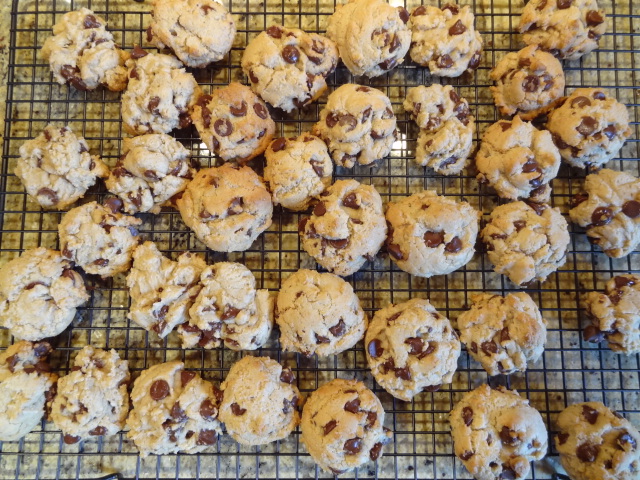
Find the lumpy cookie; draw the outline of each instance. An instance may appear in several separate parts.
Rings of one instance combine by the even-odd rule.
[[[489,216],[489,221],[481,232],[481,238],[486,243],[489,259],[494,265],[494,271],[505,275],[519,287],[536,280],[542,282],[552,273],[565,263],[567,250],[570,240],[567,223],[558,208],[552,208],[545,204],[531,203],[517,201],[496,207]]]
[[[75,317],[76,309],[89,299],[82,276],[72,269],[72,262],[62,256],[60,252],[41,247],[23,252],[21,256],[6,263],[0,270],[0,324],[10,330],[11,334],[18,338],[33,341],[56,336],[66,329]]]
[[[507,374],[526,371],[527,367],[538,360],[542,355],[546,341],[547,323],[530,296],[521,291],[504,296],[481,293],[471,296],[472,307],[457,318],[457,325],[460,332],[460,338],[473,358],[480,363],[490,375]]]
[[[48,38],[42,47],[41,54],[44,60],[49,62],[55,80],[60,84],[68,83],[78,90],[93,90],[102,85],[113,91],[121,91],[127,86],[127,70],[124,62],[129,58],[128,54],[117,47],[113,40],[113,36],[106,28],[106,21],[85,7],[79,10],[65,13],[53,27],[53,36]]]
[[[251,247],[256,238],[271,225],[273,208],[270,195],[259,176],[249,167],[238,167],[227,163],[222,166],[200,170],[188,185],[182,196],[176,202],[184,223],[195,232],[197,238],[213,250],[223,252],[244,251]]]
[[[129,408],[129,399],[127,388],[129,378],[128,361],[120,359],[115,350],[106,351],[87,345],[79,352],[74,361],[74,366],[69,374],[60,378],[57,384],[57,393],[51,405],[51,417],[54,423],[63,433],[63,439],[66,444],[74,444],[81,440],[93,437],[114,435],[124,427]]]
[[[581,88],[574,91],[566,100],[564,104],[550,113],[546,127],[551,132],[554,142],[559,149],[563,159],[572,166],[583,168],[588,166],[599,168],[612,158],[616,156],[627,138],[631,135],[628,112],[626,106],[615,99],[605,94],[603,90],[595,88]]]
[[[341,276],[351,275],[360,269],[365,262],[373,259],[385,241],[387,230],[384,217],[381,197],[373,185],[362,185],[354,179],[337,181],[320,195],[311,215],[300,220],[299,229],[303,249],[322,266],[334,273]]]
[[[381,0],[349,0],[347,4],[337,5],[335,12],[329,19],[327,29],[327,36],[337,44],[340,56],[345,65],[353,75],[358,76],[377,77],[391,70],[403,62],[411,41],[411,33],[406,24],[409,18],[408,13],[404,7],[395,8]]]
[[[7,442],[17,441],[28,433],[39,424],[45,413],[45,405],[51,401],[55,393],[55,386],[58,376],[50,372],[50,368],[47,359],[51,349],[50,345],[46,342],[33,343],[28,341],[21,341],[8,347],[0,356],[0,441]]]
[[[178,453],[200,453],[216,443],[222,428],[217,417],[222,394],[211,382],[202,379],[196,372],[185,370],[183,362],[173,361],[155,365],[144,371],[135,381],[131,396],[132,410],[126,421],[129,430],[128,435],[140,452],[142,458],[150,454],[159,455]]]
[[[336,275],[301,269],[290,276],[283,282],[276,301],[275,319],[280,329],[280,342],[283,350],[299,352],[309,356],[315,353],[319,356],[326,356],[339,353],[354,346],[364,335],[368,320],[351,285]]]
[[[326,106],[320,113],[320,120],[313,128],[312,132],[324,140],[334,161],[337,165],[349,168],[356,164],[363,165],[368,165],[388,155],[396,138],[396,118],[389,98],[379,90],[369,87],[352,84],[344,84],[329,95]]]
[[[479,67],[483,48],[483,40],[474,27],[475,17],[469,6],[461,7],[452,3],[444,5],[441,9],[435,6],[422,5],[417,7],[412,11],[409,22],[412,34],[410,54],[413,61],[420,65],[428,67],[431,75],[447,77],[458,77],[466,71],[473,71]]]
[[[147,41],[161,49],[169,47],[183,63],[190,67],[205,67],[209,64],[221,60],[231,49],[236,33],[236,26],[232,16],[222,4],[211,0],[154,0],[151,15],[151,22],[146,32]]]
[[[536,129],[531,123],[522,121],[517,115],[512,121],[500,121],[490,126],[484,133],[476,159],[477,175],[478,182],[492,186],[500,197],[515,200],[521,198],[537,202],[549,202],[551,191],[550,183],[557,175],[562,159],[549,131]]]
[[[219,418],[226,428],[226,432],[242,445],[262,445],[286,438],[300,422],[299,408],[301,404],[300,392],[294,384],[295,376],[289,368],[284,368],[277,362],[267,357],[259,357],[247,356],[233,364],[221,388],[224,397],[219,409]]]
[[[275,123],[272,119],[265,103],[247,86],[232,82],[228,86],[214,90],[211,96],[200,92],[197,100],[192,110],[192,119],[202,140],[211,152],[217,155],[226,161],[234,160],[242,165],[258,155],[262,154],[272,139],[275,132]]]
[[[273,327],[274,299],[270,295],[268,290],[256,289],[256,280],[251,271],[241,263],[221,262],[205,268],[201,274],[200,280],[202,287],[189,310],[189,321],[179,326],[178,331],[182,340],[183,348],[192,348],[196,346],[208,349],[219,347],[223,342],[230,350],[254,350],[263,346],[269,338]]]
[[[358,467],[370,460],[375,461],[382,455],[383,446],[392,441],[392,432],[383,426],[385,413],[379,399],[362,382],[354,380],[335,379],[319,387],[306,401],[303,411],[301,425],[301,439],[313,459],[323,470],[338,475]]]
[[[524,41],[529,45],[538,45],[543,49],[562,59],[571,60],[576,60],[597,48],[599,40],[606,31],[607,25],[605,11],[599,8],[596,0],[532,0],[525,5],[520,19],[519,30],[523,35]]]
[[[501,386],[494,390],[485,384],[465,394],[450,413],[451,431],[454,443],[454,452],[468,470],[477,480],[524,479],[530,471],[530,461],[543,459],[547,451],[547,431],[540,413],[515,391],[508,390]]]
[[[123,201],[125,211],[132,214],[140,212],[160,213],[162,206],[171,203],[173,197],[182,192],[195,174],[195,170],[189,160],[189,151],[179,142],[167,134],[147,134],[136,137],[123,139],[123,154],[116,164],[105,183],[109,191],[119,197]]]
[[[584,186],[584,193],[577,194],[572,201],[572,208],[569,212],[570,217],[573,222],[585,228],[590,243],[598,245],[609,257],[619,258],[629,254],[640,244],[640,179],[625,172],[620,172],[602,168],[598,173],[587,175]]]
[[[640,469],[640,451],[638,447],[640,440],[640,434],[636,428],[619,413],[611,410],[600,402],[585,402],[571,405],[561,412],[557,419],[558,433],[555,438],[555,442],[562,466],[573,480],[637,480]]]
[[[367,330],[365,340],[365,349],[368,363],[374,377],[380,386],[393,396],[405,401],[412,401],[413,397],[424,391],[432,392],[438,390],[442,384],[451,382],[457,366],[457,362],[461,349],[460,342],[448,319],[437,312],[428,300],[415,298],[403,303],[388,306],[376,312]]]
[[[434,84],[428,87],[422,86],[410,88],[407,93],[407,97],[404,102],[404,108],[416,123],[420,130],[418,137],[415,158],[415,163],[420,166],[428,166],[432,168],[438,173],[445,175],[451,175],[459,173],[465,166],[472,147],[473,136],[475,129],[475,119],[471,114],[467,100],[456,93],[453,87]]]
[[[264,100],[273,106],[289,112],[309,104],[318,99],[327,88],[326,77],[333,72],[338,62],[338,51],[335,43],[326,37],[313,33],[309,34],[299,29],[284,27],[280,25],[273,25],[249,42],[243,53],[241,65],[251,84],[251,88]]]
[[[479,212],[466,202],[458,202],[450,198],[438,195],[435,191],[425,190],[389,204],[385,215],[388,225],[388,233],[386,247],[390,257],[401,269],[413,275],[427,278],[436,275],[445,275],[462,267],[470,261],[473,256],[478,229]]]

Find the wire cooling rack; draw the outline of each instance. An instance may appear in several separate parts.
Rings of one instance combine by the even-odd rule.
[[[259,352],[294,368],[300,389],[307,394],[334,377],[360,378],[377,393],[386,410],[385,425],[394,431],[394,441],[375,465],[371,462],[345,478],[471,479],[453,452],[446,415],[463,393],[484,382],[514,387],[540,411],[553,437],[555,417],[568,403],[598,399],[640,425],[640,377],[638,356],[613,355],[606,346],[584,343],[580,333],[585,321],[579,296],[585,291],[603,288],[607,279],[620,272],[639,271],[638,251],[619,261],[610,259],[589,244],[583,232],[573,228],[566,265],[543,282],[528,289],[549,322],[548,342],[543,358],[525,373],[491,378],[463,352],[454,381],[437,392],[421,394],[412,404],[395,400],[376,385],[367,369],[362,344],[338,356],[319,360],[282,352],[275,338]],[[0,264],[39,244],[58,249],[57,229],[62,213],[44,212],[27,197],[13,173],[21,143],[38,135],[47,123],[67,124],[87,139],[93,153],[101,155],[112,167],[121,152],[120,95],[102,89],[86,93],[53,83],[48,67],[39,56],[39,49],[64,12],[86,6],[106,18],[118,44],[127,49],[146,44],[144,31],[150,20],[148,0],[12,0],[5,138],[0,179]],[[197,455],[150,456],[142,461],[125,433],[67,446],[53,424],[46,421],[20,441],[0,443],[0,479],[96,478],[118,472],[125,478],[327,478],[306,453],[297,431],[283,441],[256,448],[241,447],[226,435],[208,452]],[[86,276],[91,298],[72,327],[54,339],[53,367],[61,376],[69,371],[76,352],[86,344],[115,349],[129,362],[134,378],[147,366],[177,358],[217,383],[241,355],[227,350],[182,349],[174,333],[163,341],[126,320],[129,301],[123,275],[106,281]],[[331,87],[352,81],[380,88],[392,99],[401,133],[391,155],[374,168],[337,169],[336,178],[351,177],[375,185],[385,202],[427,188],[457,199],[464,199],[487,215],[499,202],[494,192],[477,184],[471,167],[455,177],[442,177],[412,164],[417,131],[401,108],[407,87],[440,81],[409,62],[377,79],[353,78],[343,66],[328,78]],[[631,12],[635,0],[599,1],[609,16],[609,28],[598,49],[579,62],[565,63],[568,91],[580,86],[602,86],[629,106],[633,133],[620,155],[607,166],[638,175],[640,104],[640,16]],[[493,272],[485,254],[478,252],[466,267],[450,275],[428,279],[412,278],[381,256],[349,278],[369,315],[379,308],[415,297],[426,297],[453,321],[467,306],[471,293],[487,290],[503,294],[517,289],[505,278]],[[282,280],[299,268],[316,266],[300,247],[297,231],[298,215],[276,208],[272,227],[245,253],[222,255],[205,250],[181,221],[178,212],[167,209],[157,216],[143,215],[142,235],[172,256],[186,249],[205,253],[208,263],[226,259],[244,263],[254,272],[260,286],[277,292]],[[214,67],[192,72],[205,90],[244,79],[239,65],[243,49],[250,39],[273,23],[324,33],[334,0],[276,1],[223,0],[236,19],[238,31],[231,54]],[[450,81],[468,100],[477,119],[476,139],[498,117],[491,98],[489,71],[502,54],[523,47],[516,30],[523,0],[461,1],[472,6],[486,48],[479,70]],[[327,96],[319,102],[289,116],[273,111],[280,135],[292,136],[311,129]],[[567,213],[570,196],[579,192],[585,173],[563,167],[553,185],[552,203]],[[192,130],[175,133],[205,167],[215,161]],[[558,455],[551,445],[547,459],[536,464],[531,478],[554,478]],[[102,184],[88,194],[85,201],[102,200],[106,192]],[[7,347],[14,339],[0,330],[0,347]],[[392,0],[391,4],[414,8],[419,1]],[[261,161],[251,164],[260,171]]]

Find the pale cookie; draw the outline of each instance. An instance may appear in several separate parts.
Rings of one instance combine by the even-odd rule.
[[[259,357],[247,356],[232,365],[221,387],[224,397],[219,409],[219,419],[225,425],[227,433],[239,443],[243,445],[262,445],[286,438],[300,422],[300,392],[294,384],[295,376],[289,368],[284,368],[277,362],[267,357]]]
[[[231,350],[254,350],[263,346],[269,338],[273,328],[274,300],[267,290],[257,290],[255,277],[249,269],[240,263],[221,262],[207,267],[202,271],[200,279],[202,287],[189,310],[189,320],[178,328],[183,348],[201,347],[207,349],[218,348],[222,343]]]
[[[200,170],[189,184],[182,197],[177,200],[177,205],[184,223],[195,232],[196,237],[210,249],[221,252],[243,251],[249,249],[258,236],[271,225],[273,208],[270,195],[259,176],[249,167],[238,167],[227,163],[219,167]]]
[[[41,247],[23,252],[21,256],[6,263],[0,270],[0,325],[10,330],[11,334],[18,338],[33,341],[58,335],[68,327],[75,317],[77,308],[89,299],[82,276],[72,269],[72,262],[62,256],[60,252]]]
[[[457,320],[457,325],[460,332],[460,339],[471,356],[482,365],[489,375],[508,374],[526,371],[528,366],[538,361],[544,350],[547,331],[547,321],[542,317],[538,308],[530,296],[521,291],[503,296],[482,293],[471,295],[471,308],[460,315]]]
[[[155,365],[143,371],[135,381],[131,396],[133,408],[126,422],[129,429],[127,436],[135,444],[143,458],[150,454],[161,455],[179,453],[200,453],[216,443],[221,430],[221,424],[217,418],[219,405],[222,399],[222,393],[210,382],[202,379],[196,372],[184,370],[184,365],[179,360]]]
[[[559,431],[555,438],[556,448],[559,454],[561,464],[573,480],[638,480],[640,476],[640,451],[638,447],[640,440],[640,434],[636,428],[618,412],[613,411],[600,402],[585,402],[571,405],[560,413],[556,423]]]
[[[338,62],[338,51],[334,42],[323,36],[313,33],[309,34],[299,29],[284,27],[280,25],[272,25],[249,42],[244,51],[241,62],[242,69],[251,82],[251,88],[266,102],[287,112],[303,107],[318,99],[327,88],[326,77],[333,72]]]
[[[50,372],[50,368],[47,359],[52,347],[46,342],[33,343],[26,341],[21,341],[8,347],[4,352],[0,353],[0,442],[16,442],[36,427],[40,422],[45,414],[46,404],[51,401],[55,393],[55,386],[58,376]]]
[[[329,95],[326,106],[320,113],[320,120],[313,128],[312,132],[324,140],[327,145],[332,158],[337,165],[349,168],[357,164],[362,165],[368,165],[386,156],[390,153],[397,134],[396,127],[396,118],[389,98],[379,90],[369,87],[352,84],[344,84]]]
[[[364,335],[368,320],[351,285],[336,275],[302,269],[290,275],[283,283],[276,299],[275,319],[280,329],[280,342],[283,350],[302,353],[307,356],[315,354],[321,357],[340,353],[354,346]]]
[[[448,197],[437,195],[436,191],[426,190],[388,204],[385,216],[388,224],[388,232],[386,247],[390,257],[399,268],[413,275],[427,278],[436,275],[448,274],[466,265],[473,257],[478,229],[478,221],[481,214],[466,202],[458,202]]]
[[[461,349],[461,344],[448,319],[437,312],[428,300],[415,298],[403,303],[388,306],[376,312],[367,330],[365,340],[365,348],[368,364],[377,383],[396,398],[409,402],[419,393],[436,391],[445,383],[451,383],[457,366],[457,362]]]
[[[475,119],[470,113],[468,101],[456,93],[453,87],[434,84],[428,87],[420,86],[408,89],[406,98],[403,104],[405,109],[420,129],[418,137],[414,162],[420,166],[428,166],[440,174],[447,175],[458,174],[465,166],[471,150],[475,129]]]
[[[354,179],[337,181],[321,194],[311,216],[303,218],[298,226],[303,249],[322,266],[331,272],[341,276],[348,276],[358,271],[366,261],[372,261],[384,243],[387,231],[381,198],[374,186],[361,184]]]
[[[533,281],[544,282],[549,275],[565,264],[567,250],[570,240],[567,222],[558,208],[552,208],[545,204],[529,203],[518,201],[496,207],[492,212],[486,225],[481,232],[481,238],[486,243],[489,260],[494,264],[494,271],[507,276],[512,282],[521,287]]]
[[[450,414],[451,431],[454,444],[454,452],[476,480],[524,479],[530,471],[530,461],[543,459],[547,451],[547,431],[540,413],[515,391],[508,390],[502,386],[495,390],[484,384],[472,391],[465,393]]]

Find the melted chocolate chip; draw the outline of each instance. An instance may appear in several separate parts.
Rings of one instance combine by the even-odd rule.
[[[404,259],[404,255],[400,249],[399,245],[390,243],[391,244],[387,244],[387,250],[390,255],[397,260],[402,260]]]
[[[273,152],[277,152],[283,150],[286,146],[287,142],[286,138],[281,137],[276,139],[271,143],[270,147]]]
[[[587,443],[585,443],[577,447],[576,454],[579,459],[583,462],[589,463],[594,462],[598,455],[599,454],[600,446]]]
[[[197,441],[196,442],[197,445],[214,445],[217,440],[217,434],[215,430],[203,430],[199,432]]]
[[[372,461],[376,461],[379,457],[383,446],[382,443],[376,443],[371,449],[369,453],[369,456]]]
[[[614,282],[616,286],[616,288],[620,289],[626,286],[630,286],[635,285],[635,281],[631,278],[622,276],[618,276],[614,277]]]
[[[455,36],[463,34],[467,29],[464,25],[461,20],[457,20],[457,21],[454,25],[450,27],[448,32],[450,36]]]
[[[399,6],[398,8],[397,6],[398,14],[403,23],[405,24],[408,22],[409,18],[409,14],[405,7]]]
[[[557,0],[557,8],[560,9],[567,9],[571,6],[572,2],[572,0]]]
[[[96,17],[93,15],[88,15],[84,18],[83,25],[85,29],[98,28],[101,26],[101,23],[97,21]]]
[[[605,338],[604,332],[600,331],[598,327],[594,325],[588,325],[583,332],[583,337],[585,341],[592,343],[598,343],[602,342]]]
[[[242,117],[246,116],[247,110],[247,105],[245,101],[242,101],[242,102],[239,108],[233,105],[230,106],[230,112],[233,116],[238,117]]]
[[[522,83],[522,87],[524,91],[530,93],[534,92],[538,90],[540,83],[540,78],[534,75],[529,75],[525,77]]]
[[[632,451],[635,451],[637,447],[637,443],[635,438],[628,432],[624,431],[618,436],[616,440],[617,447],[625,452],[628,448]]]
[[[572,100],[571,104],[570,104],[572,108],[583,108],[591,105],[591,102],[589,98],[584,96],[578,96]]]
[[[412,14],[414,16],[421,16],[426,14],[426,7],[425,7],[422,5],[421,5],[415,9]]]
[[[409,354],[417,355],[423,352],[424,346],[424,342],[421,338],[417,337],[408,337],[404,343],[410,346]]]
[[[447,69],[453,67],[454,63],[452,59],[448,54],[445,54],[437,58],[437,64],[436,62],[437,67],[443,69]]]
[[[319,335],[316,332],[315,336],[316,340],[316,344],[321,344],[330,343],[330,339],[326,337]]]
[[[354,130],[357,125],[357,120],[353,115],[349,114],[342,114],[338,116],[338,121],[340,125],[341,126],[346,127],[345,130],[347,132]]]
[[[444,232],[436,232],[426,231],[423,237],[426,246],[430,248],[435,248],[444,242]]]
[[[208,398],[201,403],[199,410],[200,415],[206,420],[210,421],[214,420],[217,415],[217,409],[212,402]]]
[[[131,58],[135,59],[139,59],[144,57],[149,54],[143,49],[140,46],[136,45],[133,49],[131,53]]]
[[[232,413],[237,416],[241,416],[245,414],[246,413],[246,409],[241,407],[236,403],[235,402],[230,405],[230,406]]]
[[[367,350],[369,354],[372,358],[377,358],[381,356],[383,354],[384,350],[379,339],[375,339],[371,341],[370,341],[367,347]]]
[[[569,436],[569,434],[564,432],[560,432],[557,437],[559,446],[560,445],[563,445],[568,440]]]
[[[53,190],[47,187],[41,187],[37,192],[37,196],[43,196],[48,198],[50,204],[54,205],[58,203],[59,199],[57,193]]]
[[[226,305],[223,313],[220,318],[223,321],[233,318],[235,318],[241,310],[237,308],[233,307],[229,305]]]
[[[332,327],[329,328],[329,332],[336,337],[340,337],[344,335],[346,331],[346,327],[345,322],[341,318],[338,323]]]
[[[596,26],[601,24],[604,22],[604,18],[600,12],[593,10],[592,10],[587,13],[586,17],[586,21],[588,26]]]
[[[360,205],[358,201],[357,196],[355,193],[356,192],[352,192],[348,194],[343,198],[342,202],[345,207],[356,209],[360,209]]]
[[[591,407],[587,405],[583,405],[582,412],[582,414],[587,421],[591,424],[594,425],[597,421],[599,414],[599,412]]]
[[[498,346],[492,341],[486,341],[481,343],[481,348],[484,353],[489,356],[498,352]]]
[[[347,247],[349,243],[349,238],[344,238],[346,239],[328,239],[326,240],[327,244],[331,246],[336,249],[342,249]]]
[[[323,432],[325,436],[333,430],[337,425],[337,421],[335,420],[331,420],[326,424],[325,424],[323,428]]]
[[[613,212],[610,208],[604,207],[599,207],[594,210],[591,217],[591,221],[593,226],[601,226],[609,224],[613,218]]]
[[[266,107],[263,104],[259,103],[255,103],[253,106],[254,111],[259,118],[263,119],[267,119],[269,115],[268,116],[268,111]]]
[[[288,45],[283,48],[282,52],[282,56],[286,63],[294,64],[299,60],[300,53],[296,47],[292,45]]]
[[[450,242],[446,244],[445,249],[446,252],[451,253],[455,253],[459,252],[462,248],[462,242],[459,237],[455,236]]]
[[[224,118],[225,119],[217,119],[214,124],[214,129],[216,133],[222,137],[225,137],[229,135],[233,132],[233,127],[231,123],[228,119]]]
[[[472,451],[467,451],[469,450],[465,451],[460,455],[460,457],[463,461],[467,461],[468,460],[474,455],[474,452]]]
[[[362,441],[360,438],[356,437],[348,440],[344,443],[344,449],[347,454],[355,454],[359,453],[362,447]]]
[[[454,15],[458,15],[459,13],[459,9],[457,5],[453,4],[448,4],[444,6],[443,6],[441,10],[444,11],[449,10]]]
[[[152,399],[158,401],[163,399],[167,397],[170,393],[170,387],[168,383],[162,379],[154,381],[150,388],[150,395]]]
[[[510,446],[516,445],[516,444],[520,443],[520,439],[518,438],[517,433],[506,426],[503,426],[499,434],[501,440],[503,444]]]
[[[637,218],[640,214],[640,202],[633,200],[631,200],[624,203],[622,208],[622,212],[627,216],[631,218]]]
[[[583,116],[580,125],[575,129],[584,136],[589,136],[598,129],[598,123],[596,119],[590,116]]]
[[[63,440],[65,444],[69,445],[77,443],[80,441],[80,437],[78,436],[74,436],[67,434],[66,434],[63,436]]]
[[[89,432],[90,435],[95,436],[102,436],[106,434],[108,432],[107,431],[106,427],[102,426],[97,426]]]
[[[274,38],[278,39],[282,37],[282,32],[281,28],[275,25],[273,25],[266,30],[267,35],[273,38]]]
[[[462,413],[462,417],[464,422],[466,426],[470,426],[473,420],[473,408],[467,406],[463,408]]]
[[[408,381],[412,379],[411,373],[408,367],[403,367],[405,368],[396,368],[395,371],[395,376],[400,379]]]
[[[179,402],[176,402],[173,406],[170,411],[170,416],[175,420],[179,422],[186,420],[187,418],[185,410],[180,406]]]
[[[314,208],[313,213],[316,216],[321,216],[325,215],[326,211],[326,207],[324,203],[325,202],[318,202]]]
[[[181,373],[181,382],[183,387],[187,385],[192,379],[196,377],[196,373],[195,372],[183,370]]]
[[[359,412],[360,410],[361,399],[357,398],[356,399],[346,402],[344,406],[344,410],[351,413],[355,414]]]
[[[292,371],[288,368],[283,368],[280,377],[280,381],[284,383],[291,384],[295,383],[295,376]]]

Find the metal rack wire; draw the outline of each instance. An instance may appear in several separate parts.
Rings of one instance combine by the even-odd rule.
[[[526,396],[541,413],[553,436],[555,416],[569,403],[596,399],[625,414],[635,425],[640,425],[640,358],[613,354],[605,347],[583,343],[580,333],[584,320],[579,296],[585,291],[601,288],[613,274],[640,270],[640,252],[612,261],[587,242],[584,233],[574,227],[566,264],[543,284],[527,289],[549,322],[548,344],[543,358],[524,374],[488,378],[483,369],[463,352],[454,382],[437,392],[421,394],[412,404],[395,400],[374,383],[367,369],[362,345],[329,359],[310,359],[281,351],[275,338],[257,353],[280,360],[295,371],[300,389],[307,394],[334,377],[360,377],[379,395],[387,413],[385,425],[394,431],[394,440],[376,464],[367,464],[351,475],[357,478],[472,479],[454,456],[447,419],[448,412],[463,393],[484,382],[504,384]],[[138,0],[13,0],[6,117],[0,186],[0,263],[4,263],[26,249],[41,245],[57,248],[57,229],[62,213],[44,212],[27,197],[13,173],[21,143],[36,136],[48,122],[67,124],[86,138],[92,151],[113,165],[120,154],[122,133],[119,111],[119,95],[103,90],[85,93],[55,84],[38,52],[54,23],[67,11],[86,6],[107,19],[116,40],[124,49],[146,44],[144,32],[149,20],[149,4]],[[0,443],[0,478],[96,478],[119,471],[126,478],[324,478],[300,444],[298,431],[283,441],[257,448],[241,447],[225,435],[211,451],[197,455],[173,455],[141,459],[125,434],[66,446],[52,423],[44,423],[20,441]],[[162,341],[126,320],[129,301],[123,275],[106,281],[86,276],[91,298],[72,327],[54,339],[53,368],[62,375],[69,371],[75,352],[87,344],[115,349],[128,360],[134,377],[144,368],[164,360],[179,359],[212,381],[221,382],[232,363],[242,355],[228,350],[183,350],[174,334]],[[343,66],[328,78],[331,87],[352,81],[380,88],[393,102],[401,135],[389,157],[373,168],[337,169],[336,178],[351,177],[375,185],[385,201],[427,188],[458,199],[465,199],[487,215],[499,202],[494,192],[476,183],[472,167],[449,179],[412,164],[417,131],[401,108],[407,87],[438,82],[427,71],[408,62],[395,70],[374,80],[352,78]],[[629,106],[634,134],[619,156],[607,166],[638,175],[640,152],[640,16],[631,12],[635,0],[599,1],[609,15],[609,30],[601,42],[601,48],[579,62],[565,63],[568,91],[580,86],[603,86]],[[450,275],[426,280],[409,276],[381,256],[349,278],[368,313],[415,296],[428,297],[438,310],[453,320],[466,308],[471,293],[488,290],[503,294],[518,289],[494,271],[481,249],[466,267]],[[143,215],[142,237],[154,241],[170,255],[186,249],[205,253],[208,263],[226,259],[244,263],[255,273],[259,286],[276,292],[285,277],[299,268],[316,266],[300,247],[297,232],[298,215],[276,208],[272,227],[245,253],[224,255],[206,251],[181,221],[178,213],[166,208],[159,216]],[[222,0],[234,16],[239,30],[231,54],[212,68],[192,72],[205,90],[244,79],[239,65],[244,45],[273,22],[323,33],[335,0],[282,1]],[[468,99],[477,120],[476,141],[485,127],[498,119],[489,90],[489,70],[504,53],[522,47],[521,38],[515,31],[523,0],[474,0],[459,2],[471,5],[485,42],[485,54],[478,72],[450,81]],[[280,135],[293,136],[310,129],[327,97],[292,116],[273,111]],[[570,198],[580,190],[584,173],[564,167],[553,184],[553,203],[566,214]],[[193,130],[174,132],[204,166],[214,162]],[[556,478],[557,454],[551,446],[548,458],[534,467],[532,478]],[[103,185],[92,190],[85,200],[101,200],[106,193]],[[392,0],[392,4],[414,8],[420,0]],[[14,342],[6,331],[0,331],[0,347]]]

